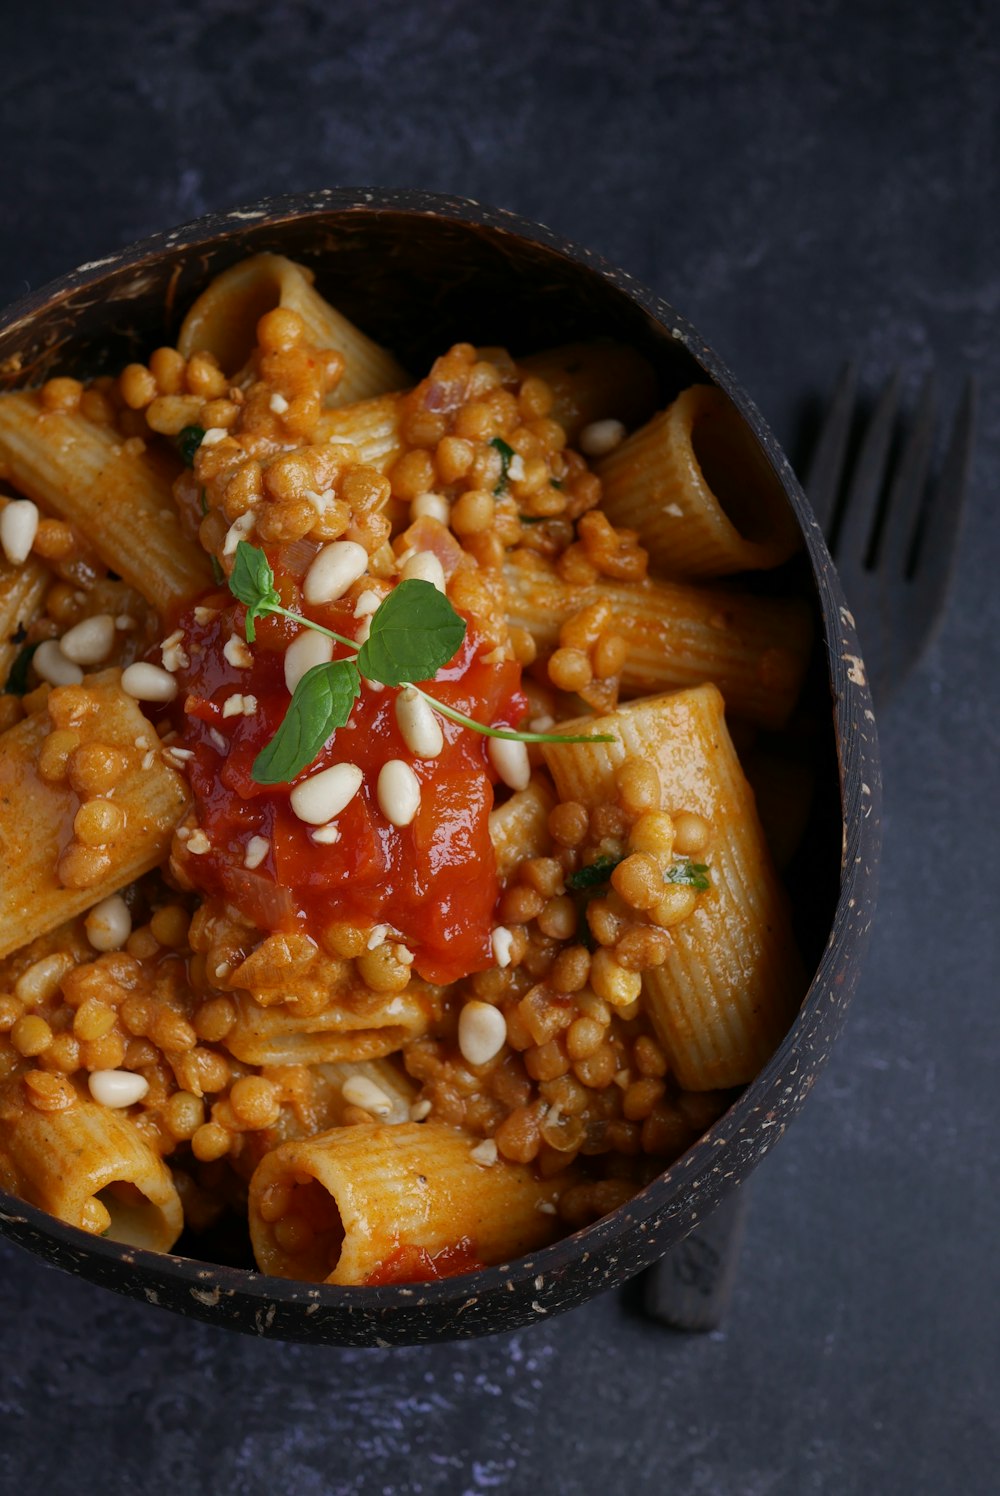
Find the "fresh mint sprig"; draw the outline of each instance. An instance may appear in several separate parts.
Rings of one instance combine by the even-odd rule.
[[[323,634],[353,652],[347,657],[312,667],[298,682],[281,726],[253,763],[252,775],[259,784],[290,782],[313,761],[334,731],[347,724],[363,678],[386,686],[413,687],[440,715],[482,735],[529,743],[562,742],[569,743],[614,742],[613,734],[569,735],[531,733],[485,725],[438,700],[414,682],[433,679],[437,671],[452,660],[465,638],[466,624],[445,596],[429,582],[410,578],[399,583],[371,616],[368,638],[361,644],[283,606],[266,553],[248,542],[239,541],[229,582],[230,591],[247,609],[245,627],[247,642],[255,642],[257,618],[274,613]]]

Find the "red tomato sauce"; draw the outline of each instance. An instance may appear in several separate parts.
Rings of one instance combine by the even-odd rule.
[[[434,1254],[417,1245],[399,1245],[364,1279],[367,1286],[380,1286],[401,1283],[437,1281],[484,1269],[487,1265],[476,1256],[475,1245],[470,1238],[462,1238],[453,1245],[444,1247]]]
[[[488,738],[440,718],[446,744],[438,759],[416,760],[406,747],[395,718],[396,688],[363,688],[347,725],[339,729],[295,783],[337,762],[353,762],[365,773],[361,790],[336,818],[340,839],[331,845],[317,844],[289,806],[290,785],[260,786],[251,775],[253,761],[281,724],[290,699],[284,680],[284,649],[299,629],[275,614],[258,620],[252,667],[243,670],[227,662],[223,651],[231,635],[244,639],[245,608],[224,591],[201,598],[200,607],[220,610],[199,623],[193,608],[177,619],[191,665],[177,672],[178,696],[170,710],[185,747],[194,753],[187,766],[199,823],[212,845],[211,852],[187,859],[188,874],[202,892],[223,897],[261,929],[289,931],[305,927],[315,934],[332,920],[391,925],[414,953],[414,970],[427,981],[444,984],[493,964],[490,940],[499,888],[488,823],[496,777],[487,755]],[[487,645],[468,619],[467,634],[456,655],[427,687],[437,698],[485,724],[517,726],[527,710],[516,662],[484,662]],[[408,761],[421,783],[420,809],[409,827],[396,828],[381,814],[375,793],[379,769],[392,757]],[[313,619],[351,639],[361,628],[349,603],[309,608]],[[224,704],[234,693],[257,698],[254,715],[223,716]],[[268,839],[268,854],[255,870],[245,868],[246,847],[254,836]],[[299,609],[296,584],[278,579],[288,606]],[[335,657],[350,653],[345,647],[334,645]]]

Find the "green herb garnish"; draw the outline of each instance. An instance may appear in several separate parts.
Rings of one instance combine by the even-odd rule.
[[[349,657],[314,667],[298,682],[281,728],[255,761],[251,774],[260,783],[289,782],[311,763],[333,732],[346,724],[360,689],[360,676],[384,685],[414,688],[440,715],[483,735],[524,742],[612,742],[613,734],[563,735],[523,732],[484,725],[438,700],[414,682],[430,679],[453,658],[465,637],[466,625],[446,597],[428,582],[412,578],[399,583],[371,617],[368,639],[362,645],[282,606],[271,566],[264,552],[245,541],[239,541],[229,584],[232,594],[247,607],[245,628],[247,641],[254,642],[258,617],[274,613],[327,636],[351,651]]]
[[[4,689],[5,694],[24,696],[28,689],[28,671],[35,652],[42,640],[25,646],[19,651],[12,665]]]
[[[625,859],[604,855],[599,857],[592,863],[578,869],[568,875],[565,880],[567,888],[574,890],[592,889],[608,883],[612,872]]]
[[[698,891],[707,891],[710,886],[708,865],[691,862],[688,858],[682,857],[664,872],[664,881],[668,883],[686,885],[691,887]]]
[[[530,525],[544,522],[546,516],[532,516],[519,513],[518,517],[521,523]]]
[[[186,466],[193,467],[195,455],[205,435],[205,429],[199,425],[193,424],[181,429],[176,438],[176,444],[179,454]]]
[[[502,465],[501,476],[493,491],[495,497],[506,491],[510,464],[516,454],[513,448],[502,437],[493,437],[488,444],[500,454]]]
[[[413,579],[402,581],[384,600],[372,618],[369,636],[358,651],[358,667],[364,677],[391,686],[404,686],[415,680],[430,679],[455,656],[465,637],[466,625],[445,596],[429,583]]]
[[[255,625],[257,617],[272,611],[280,611],[281,600],[274,583],[274,574],[264,552],[244,542],[240,542],[237,547],[234,567],[229,579],[229,587],[234,596],[247,606],[245,625],[247,643],[254,643],[256,635]]]
[[[251,771],[256,782],[266,784],[288,782],[316,757],[333,731],[347,723],[360,689],[360,675],[355,661],[344,659],[311,667],[298,683],[285,717],[273,738],[256,758]]]

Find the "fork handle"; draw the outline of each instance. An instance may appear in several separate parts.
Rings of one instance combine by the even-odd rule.
[[[727,1312],[733,1291],[747,1208],[747,1192],[744,1186],[729,1196],[683,1240],[671,1247],[663,1257],[643,1273],[643,1308],[648,1317],[676,1330],[692,1332],[704,1332],[717,1328]]]

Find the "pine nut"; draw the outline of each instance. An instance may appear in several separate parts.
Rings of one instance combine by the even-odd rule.
[[[393,1110],[392,1100],[383,1089],[367,1077],[358,1074],[348,1077],[342,1088],[342,1097],[349,1105],[356,1106],[379,1117],[389,1117]]]
[[[185,636],[183,630],[177,629],[160,644],[162,667],[172,673],[187,668],[190,663],[190,656],[183,646]]]
[[[360,790],[364,774],[356,764],[345,762],[336,764],[312,776],[294,788],[290,795],[291,808],[299,819],[313,826],[325,825],[343,810]]]
[[[284,672],[286,685],[289,693],[293,693],[298,683],[310,669],[318,665],[329,663],[333,657],[333,641],[312,629],[304,629],[286,648],[284,659]]]
[[[85,928],[88,940],[94,949],[104,952],[120,949],[125,943],[132,931],[132,922],[129,910],[120,894],[114,894],[94,905],[85,918]]]
[[[257,869],[266,858],[270,849],[270,839],[260,836],[252,836],[247,844],[244,857],[244,867],[250,870]]]
[[[498,1149],[494,1138],[488,1138],[471,1148],[470,1155],[475,1162],[485,1167],[489,1167],[496,1163],[498,1158]]]
[[[405,827],[413,821],[419,809],[421,790],[420,782],[413,770],[403,759],[391,759],[384,764],[379,774],[377,784],[377,795],[379,806],[388,821],[398,827]]]
[[[126,668],[122,673],[121,682],[122,689],[129,695],[138,700],[163,703],[171,701],[177,694],[177,682],[170,673],[148,662],[136,662]]]
[[[502,781],[514,790],[525,790],[530,782],[531,772],[526,744],[520,741],[490,737],[488,744],[488,754],[492,764]]]
[[[620,445],[625,435],[625,427],[621,421],[609,418],[593,422],[584,427],[579,435],[579,450],[589,456],[596,457],[608,454]]]
[[[37,506],[29,500],[13,500],[5,506],[0,516],[0,544],[7,559],[13,565],[20,565],[28,558],[37,533],[40,518]]]
[[[396,717],[400,732],[408,749],[419,759],[433,759],[441,754],[444,744],[443,730],[436,714],[426,699],[412,687],[406,687],[397,696],[395,706]]]
[[[498,967],[505,968],[510,965],[513,942],[513,933],[504,926],[498,926],[491,933],[491,944],[494,956]]]
[[[432,492],[419,495],[411,502],[410,515],[412,522],[424,517],[433,519],[446,526],[449,524],[450,508],[448,501],[442,495]]]
[[[54,686],[77,685],[83,681],[83,671],[63,654],[59,644],[54,640],[45,640],[35,652],[32,662],[37,673],[43,680]]]
[[[325,845],[335,845],[340,839],[340,832],[336,822],[332,821],[318,827],[313,831],[309,833],[310,839],[314,844]]]
[[[256,516],[253,510],[248,510],[240,516],[230,525],[225,537],[223,547],[223,557],[227,557],[236,553],[240,541],[246,539],[255,527],[256,523]]]
[[[303,595],[307,603],[318,604],[330,602],[341,598],[355,582],[367,572],[369,560],[368,554],[364,547],[353,541],[336,541],[324,547],[311,564],[304,579]]]
[[[507,1037],[506,1021],[502,1012],[492,1005],[474,999],[464,1004],[459,1017],[458,1034],[459,1047],[463,1057],[469,1064],[476,1066],[486,1064],[498,1054],[505,1044]]]
[[[429,551],[420,551],[408,558],[402,567],[401,580],[422,580],[430,583],[443,594],[446,590],[445,577],[442,563],[434,553]]]
[[[250,650],[245,640],[233,632],[224,647],[223,654],[226,661],[236,669],[247,669],[252,666],[253,658]]]
[[[356,599],[352,616],[357,619],[372,615],[377,611],[381,604],[382,600],[381,594],[373,589],[366,589],[360,593]]]
[[[91,1095],[96,1102],[109,1108],[124,1108],[142,1100],[149,1090],[149,1083],[142,1075],[120,1070],[95,1070],[89,1075],[88,1084]]]
[[[115,643],[115,620],[108,614],[100,614],[83,620],[67,631],[59,642],[62,651],[66,658],[78,665],[94,665],[106,660]]]

